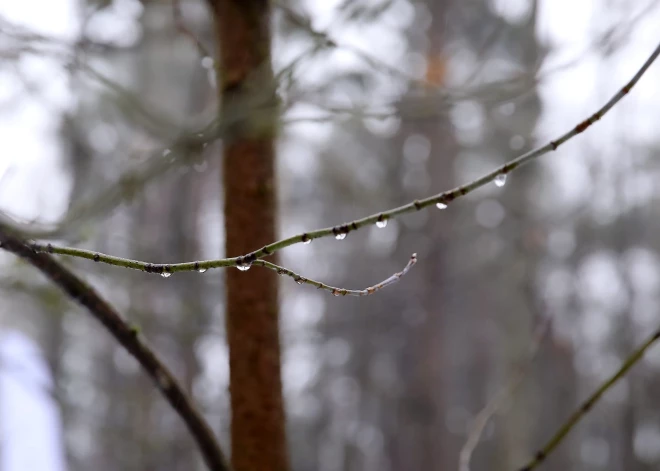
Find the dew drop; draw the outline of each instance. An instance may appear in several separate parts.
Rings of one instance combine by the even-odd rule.
[[[207,268],[199,268],[197,271],[200,273],[205,273],[207,270]]]
[[[498,187],[503,187],[505,184],[507,179],[507,175],[505,174],[499,174],[494,180],[495,185]]]
[[[337,289],[335,289],[332,291],[332,295],[335,296],[340,296],[341,294],[341,292]]]
[[[309,245],[311,243],[311,239],[306,239],[308,240],[303,241],[304,246],[305,245]]]
[[[345,233],[340,233],[335,236],[336,240],[343,240],[345,239],[347,234]]]
[[[436,207],[441,210],[446,209],[448,207],[447,204],[441,202],[437,202],[439,203],[436,203]]]
[[[386,227],[388,222],[387,219],[383,219],[376,222],[376,226],[379,228],[384,228]]]
[[[304,284],[305,280],[304,278],[300,277],[295,280],[298,285],[300,285]]]
[[[237,265],[237,268],[241,271],[246,271],[250,269],[251,265],[251,263],[244,263],[240,265]]]
[[[201,63],[202,67],[206,69],[212,69],[214,64],[214,62],[212,58],[207,56],[202,58]]]
[[[163,272],[159,275],[161,275],[161,277],[165,278],[169,278],[172,274],[168,272]]]

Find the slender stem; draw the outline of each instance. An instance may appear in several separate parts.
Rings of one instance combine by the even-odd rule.
[[[343,224],[298,234],[270,244],[239,257],[196,262],[190,262],[167,265],[163,264],[154,264],[116,257],[79,249],[60,247],[54,253],[85,258],[109,264],[158,273],[165,271],[190,271],[202,268],[216,268],[248,264],[272,254],[292,245],[330,236],[340,237],[367,226],[436,205],[448,205],[454,201],[484,186],[501,176],[505,176],[525,164],[557,149],[566,142],[583,132],[607,113],[632,89],[660,54],[660,43],[650,56],[627,84],[623,87],[602,107],[590,116],[559,137],[536,149],[527,152],[473,181],[450,190],[419,200],[415,200],[405,205],[375,214]]]
[[[522,471],[531,471],[544,462],[552,451],[556,449],[580,420],[588,413],[604,394],[610,389],[642,358],[645,353],[654,343],[660,339],[660,328],[634,351],[630,355],[613,375],[597,388],[595,392],[574,411],[571,415],[544,446],[540,449],[528,463],[519,470]]]
[[[541,342],[549,330],[551,317],[547,316],[538,327],[535,332],[532,339],[525,364],[517,368],[508,380],[495,395],[474,418],[472,427],[468,435],[467,439],[460,452],[459,457],[459,471],[470,471],[470,463],[472,455],[477,446],[486,427],[491,418],[510,400],[525,378],[539,349]]]
[[[373,294],[378,291],[397,282],[408,273],[417,261],[417,255],[413,254],[406,265],[401,271],[394,274],[382,281],[370,287],[360,290],[353,290],[334,287],[321,282],[306,278],[290,270],[269,262],[262,260],[255,261],[252,265],[261,266],[274,270],[280,275],[285,275],[293,278],[295,282],[301,285],[306,284],[314,286],[318,289],[327,291],[336,296],[365,296]]]
[[[34,251],[31,246],[16,236],[4,225],[0,223],[0,248],[8,251],[25,260],[39,270],[73,299],[86,308],[140,364],[156,385],[170,405],[185,423],[200,449],[204,459],[211,471],[229,471],[228,466],[221,448],[210,427],[201,413],[197,410],[192,401],[171,371],[147,344],[139,333],[139,329],[125,321],[115,309],[98,294],[95,290],[49,255]]]

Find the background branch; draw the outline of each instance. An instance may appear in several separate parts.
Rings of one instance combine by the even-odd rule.
[[[660,339],[660,328],[652,335],[645,342],[629,355],[620,368],[608,379],[585,401],[580,406],[566,421],[543,447],[535,453],[534,458],[519,470],[521,471],[530,471],[534,469],[544,462],[553,450],[555,450],[582,418],[586,415],[608,390],[612,388],[643,356],[648,349],[657,341]]]

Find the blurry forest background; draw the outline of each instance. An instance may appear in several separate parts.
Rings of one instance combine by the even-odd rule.
[[[347,235],[346,240],[323,239],[283,250],[282,264],[308,277],[346,288],[365,288],[400,270],[414,251],[419,264],[395,286],[364,298],[336,297],[281,279],[283,371],[292,470],[459,470],[459,455],[480,411],[503,387],[517,385],[485,428],[471,461],[471,470],[507,470],[519,468],[577,406],[660,321],[660,225],[657,182],[660,177],[660,69],[656,66],[604,120],[556,152],[510,175],[503,189],[491,184],[442,210],[427,210]],[[601,105],[631,77],[657,43],[660,6],[656,0],[280,0],[273,5],[273,61],[281,107],[278,150],[281,237],[353,220],[466,182],[574,126]],[[19,219],[58,226],[59,242],[125,257],[164,263],[223,257],[223,223],[218,140],[199,146],[173,145],[211,123],[218,107],[211,18],[203,0],[28,0],[0,3],[0,209]],[[68,465],[71,470],[189,470],[198,453],[186,430],[136,364],[104,330],[40,276],[8,254],[0,253],[0,326],[24,332],[40,343],[55,377],[52,393],[61,407]],[[223,270],[175,274],[168,278],[80,260],[65,259],[143,331],[190,391],[225,444],[228,440],[228,370],[223,313]],[[656,348],[597,406],[544,465],[546,470],[655,469],[660,465],[660,348]]]

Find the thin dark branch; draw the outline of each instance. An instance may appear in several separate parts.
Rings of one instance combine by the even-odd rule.
[[[580,420],[584,418],[587,414],[608,390],[609,390],[635,365],[639,362],[649,348],[660,339],[660,328],[634,351],[629,356],[615,373],[596,389],[596,391],[585,401],[571,415],[544,446],[540,449],[528,463],[519,470],[522,471],[530,471],[534,469],[544,462],[547,458],[563,441]]]
[[[71,298],[86,308],[142,366],[172,407],[185,423],[198,445],[205,461],[212,471],[228,471],[229,468],[218,442],[212,430],[173,374],[146,343],[140,334],[138,328],[127,323],[113,307],[108,303],[92,288],[48,254],[36,252],[4,225],[0,223],[0,248],[9,251],[34,266],[65,292]]]

